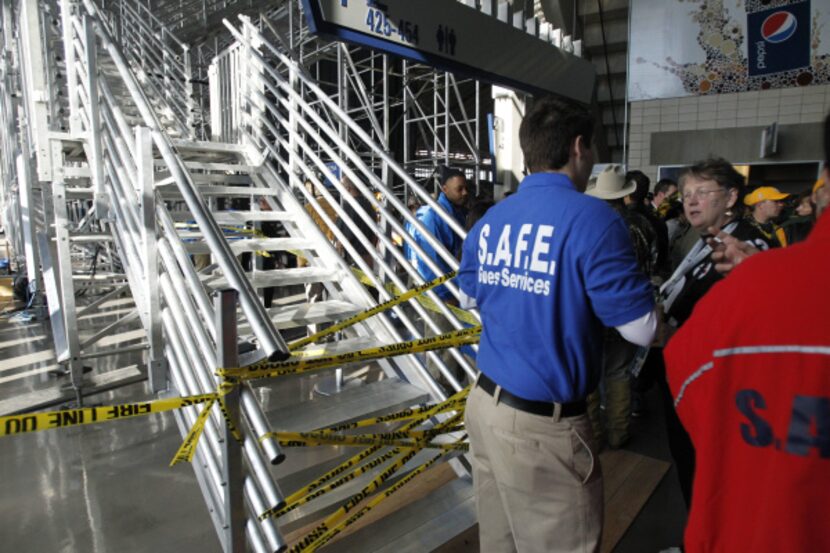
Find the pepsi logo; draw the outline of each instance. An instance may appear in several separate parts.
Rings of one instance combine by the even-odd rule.
[[[761,34],[764,40],[770,43],[776,44],[786,41],[794,35],[797,29],[797,19],[791,12],[782,10],[769,15],[764,21],[761,27]]]

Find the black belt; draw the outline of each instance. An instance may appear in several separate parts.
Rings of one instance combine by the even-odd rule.
[[[514,395],[502,388],[499,395],[499,402],[519,410],[532,414],[549,417],[553,416],[556,404],[551,402],[533,401],[524,399]],[[584,414],[586,411],[586,401],[584,400],[561,404],[560,418],[572,417]],[[476,384],[484,391],[493,396],[496,390],[497,384],[489,378],[483,373],[481,373]]]

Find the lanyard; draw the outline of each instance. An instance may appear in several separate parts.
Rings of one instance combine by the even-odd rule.
[[[665,312],[668,312],[684,287],[687,273],[705,259],[712,253],[712,248],[706,243],[705,239],[701,239],[687,254],[672,275],[660,288],[659,293]],[[732,221],[721,230],[727,234],[731,234],[738,225],[738,221]]]

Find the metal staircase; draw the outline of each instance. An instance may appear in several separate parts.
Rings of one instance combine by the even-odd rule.
[[[6,221],[22,221],[11,237],[38,291],[45,294],[60,361],[67,368],[78,404],[94,390],[117,384],[105,374],[84,374],[84,360],[107,353],[141,352],[141,367],[124,367],[123,383],[148,378],[150,392],[158,397],[213,393],[220,384],[216,369],[296,356],[349,352],[439,334],[441,318],[460,330],[477,316],[451,308],[431,292],[338,332],[332,340],[293,349],[290,344],[321,326],[344,319],[425,282],[401,251],[400,240],[421,256],[437,275],[442,272],[404,228],[414,226],[451,269],[459,262],[417,221],[397,189],[433,207],[459,237],[466,234],[409,171],[419,165],[398,163],[389,142],[391,114],[377,115],[376,73],[387,73],[389,61],[310,37],[293,3],[252,1],[110,2],[87,0],[1,0],[3,22],[1,127],[14,137],[1,140]],[[322,518],[383,474],[386,487],[405,479],[434,458],[434,452],[420,451],[392,476],[387,475],[391,447],[376,447],[364,460],[371,469],[275,519],[258,520],[258,514],[284,506],[283,488],[291,492],[349,459],[355,452],[337,445],[283,451],[270,430],[309,431],[352,422],[449,397],[477,375],[469,356],[454,347],[449,353],[463,371],[456,374],[436,352],[346,364],[315,373],[247,383],[226,395],[227,410],[244,437],[239,444],[231,435],[219,409],[211,410],[192,465],[223,551],[282,551],[287,545],[283,536]],[[387,517],[395,524],[374,525],[330,546],[347,550],[357,541],[363,550],[429,550],[471,526],[475,520],[468,469],[463,457],[448,453],[446,459],[459,478]],[[445,118],[438,123],[438,103],[423,119],[433,119],[432,144],[442,134],[443,159],[451,159],[450,128],[459,127],[478,181],[481,163],[478,114],[469,117],[459,96],[460,117],[450,116],[450,92],[460,96],[456,79],[444,75],[431,97],[444,96]],[[573,52],[578,46],[518,10],[492,2],[463,3]],[[77,316],[128,293],[136,308],[92,335],[79,334]],[[360,97],[353,104],[339,86],[336,96],[310,68],[334,55]],[[116,328],[131,325],[142,330],[140,342],[109,352],[92,347]],[[183,437],[200,417],[198,406],[174,412]],[[418,111],[413,78],[404,110]],[[255,20],[247,16],[220,19],[266,8]],[[375,429],[380,432],[400,427],[386,422]],[[79,290],[94,292],[79,305]],[[457,299],[460,291],[450,281],[446,286]],[[426,367],[437,367],[440,383]],[[413,74],[403,65],[403,81]],[[430,418],[437,425],[448,415]],[[476,112],[480,90],[475,82]]]
[[[80,403],[93,384],[81,365],[94,336],[81,339],[75,326],[78,313],[128,291],[137,307],[117,323],[139,323],[147,338],[133,348],[145,352],[146,370],[130,374],[149,378],[150,390],[158,396],[209,393],[217,390],[216,368],[284,358],[288,353],[287,338],[306,335],[310,326],[341,320],[423,282],[391,238],[394,232],[423,254],[402,227],[406,221],[425,232],[400,199],[392,194],[361,152],[374,152],[388,174],[402,181],[427,204],[435,205],[433,198],[313,81],[287,51],[269,41],[248,18],[227,25],[235,42],[214,59],[211,75],[211,131],[224,141],[196,141],[202,120],[190,98],[187,66],[170,47],[178,41],[169,31],[153,31],[147,19],[122,9],[120,21],[88,0],[3,2],[5,27],[19,26],[20,67],[36,62],[16,85],[12,73],[4,73],[4,91],[23,90],[19,143],[3,143],[3,170],[21,191],[11,209],[27,213],[19,242],[35,281],[43,281],[55,332]],[[281,488],[293,490],[351,456],[346,448],[330,446],[284,453],[275,439],[258,439],[273,429],[304,431],[362,419],[429,401],[442,400],[465,384],[431,352],[338,367],[321,374],[244,385],[227,400],[232,412],[238,408],[243,443],[236,447],[217,408],[211,412],[192,465],[224,551],[243,551],[245,538],[252,551],[280,551],[286,547],[281,533],[321,518],[383,470],[383,466],[277,519],[258,520],[256,515],[283,504]],[[422,303],[412,299],[409,304],[366,320],[340,333],[335,341],[307,346],[308,356],[395,343],[439,330]],[[78,249],[106,249],[106,272],[82,275],[78,265]],[[85,278],[101,292],[88,306],[76,306],[77,284]],[[304,268],[263,263],[262,251],[279,258],[300,255],[308,261]],[[198,407],[188,407],[175,413],[183,437],[198,418]],[[430,291],[431,306],[458,329],[465,325]],[[469,478],[454,484],[450,495],[469,507]],[[402,478],[434,454],[424,451],[410,460],[394,478]],[[315,284],[326,290],[324,299],[310,304],[301,286]],[[338,246],[332,245],[309,215],[314,211],[334,233]],[[440,533],[448,539],[474,522],[469,508],[463,523]],[[425,368],[426,357],[438,366],[448,387],[437,382]],[[63,53],[50,70],[43,39]],[[357,197],[345,188],[331,166],[335,165],[355,184]],[[476,375],[468,358],[453,350],[468,379]],[[430,244],[454,268],[458,262],[434,238]],[[439,536],[430,525],[412,528],[413,536]],[[4,128],[14,129],[16,112],[3,108]],[[268,288],[276,288],[270,308],[262,304]],[[451,460],[458,475],[467,475],[463,461]],[[321,198],[335,211],[339,224],[322,208]],[[193,256],[211,256],[197,271]],[[354,272],[356,268],[375,289],[371,293]],[[465,232],[447,216],[454,232]],[[239,305],[225,292],[235,289]],[[248,268],[238,258],[251,256]],[[321,196],[307,190],[310,181]]]

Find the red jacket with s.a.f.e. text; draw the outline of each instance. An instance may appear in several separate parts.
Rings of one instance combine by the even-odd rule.
[[[747,260],[705,295],[687,321],[665,349],[667,374],[677,411],[696,449],[696,468],[691,509],[684,539],[687,553],[749,552],[764,553],[830,551],[830,303],[830,214],[824,214],[805,242],[783,249],[764,252]]]

